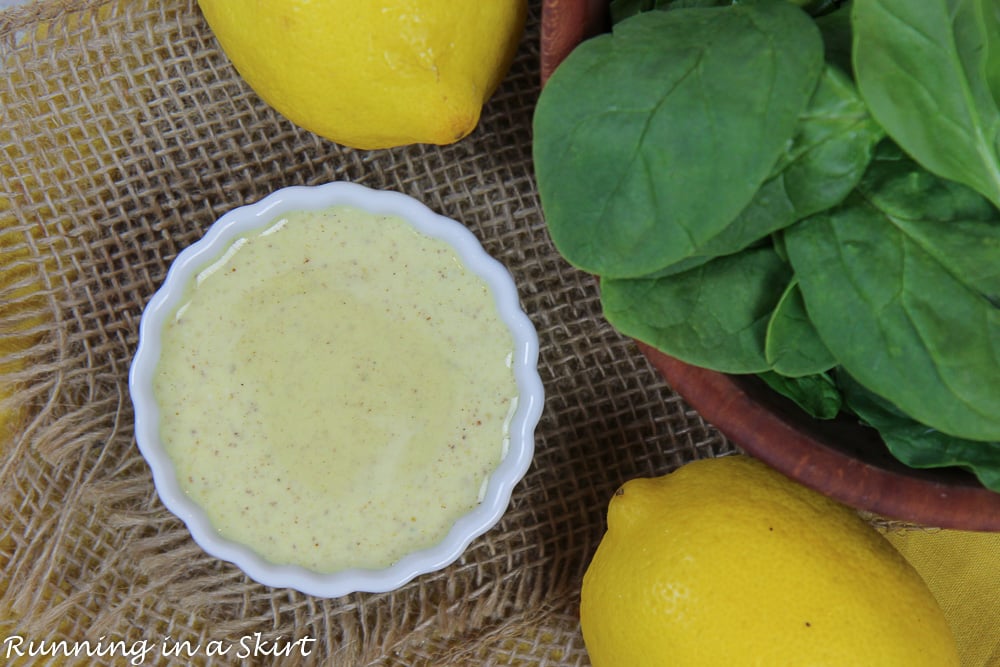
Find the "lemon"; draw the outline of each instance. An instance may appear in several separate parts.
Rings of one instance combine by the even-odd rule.
[[[663,477],[626,481],[609,503],[607,530],[585,574],[581,594],[581,626],[586,647],[595,667],[735,667],[755,664],[764,667],[946,667],[959,665],[955,641],[941,609],[920,576],[891,544],[852,510],[798,484],[749,457],[733,456],[692,462]]]
[[[450,144],[464,137],[477,126],[482,107],[508,71],[524,27],[527,0],[477,0],[465,3],[446,0],[234,0],[199,0],[200,9],[220,44],[242,77],[265,102],[296,124],[323,137],[354,148],[372,149],[419,143]]]

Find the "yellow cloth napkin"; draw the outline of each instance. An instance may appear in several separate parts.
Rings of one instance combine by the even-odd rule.
[[[889,530],[884,533],[887,538],[909,561],[922,576],[937,599],[951,625],[957,641],[963,667],[1000,667],[1000,533],[985,533],[948,530],[914,530]]]

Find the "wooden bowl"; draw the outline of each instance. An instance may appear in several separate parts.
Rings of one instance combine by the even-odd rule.
[[[662,375],[670,386],[709,422],[748,453],[803,484],[851,506],[890,519],[926,526],[977,531],[1000,531],[1000,494],[986,489],[970,474],[958,468],[919,470],[902,465],[888,451],[876,432],[849,419],[827,421],[812,419],[790,401],[770,390],[754,376],[731,376],[684,363],[640,342],[639,350]],[[609,29],[608,0],[543,0],[541,34],[541,75],[543,84],[562,61],[580,41]]]

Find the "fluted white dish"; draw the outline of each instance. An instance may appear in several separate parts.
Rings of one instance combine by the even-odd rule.
[[[346,182],[335,182],[317,186],[298,186],[281,189],[253,204],[235,208],[218,219],[200,240],[183,250],[172,263],[164,282],[145,307],[140,323],[139,342],[130,368],[129,385],[135,416],[135,433],[138,447],[150,467],[158,495],[166,507],[185,523],[194,540],[209,554],[237,565],[252,579],[267,586],[292,588],[315,596],[336,597],[353,592],[385,592],[399,587],[416,577],[443,568],[458,559],[472,541],[496,525],[508,507],[514,487],[525,476],[534,454],[534,432],[543,408],[544,392],[537,368],[539,345],[536,331],[521,307],[517,289],[509,270],[485,251],[475,235],[460,223],[433,212],[418,200],[397,192],[377,190]],[[313,572],[300,566],[270,563],[246,546],[220,536],[201,507],[183,491],[160,436],[160,416],[153,389],[153,377],[161,352],[161,331],[184,297],[185,288],[195,275],[240,237],[264,228],[280,216],[295,211],[324,209],[335,206],[352,206],[380,215],[392,215],[405,219],[419,231],[450,244],[465,267],[483,279],[492,294],[500,318],[510,330],[514,345],[512,366],[518,393],[516,406],[509,422],[509,444],[497,468],[490,474],[482,501],[455,523],[442,541],[432,547],[413,552],[382,569],[352,569],[330,573]]]

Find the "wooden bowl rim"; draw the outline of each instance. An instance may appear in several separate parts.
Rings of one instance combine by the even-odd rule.
[[[781,397],[747,379],[685,364],[643,343],[638,343],[639,349],[673,389],[705,419],[743,450],[803,484],[848,505],[890,519],[927,526],[980,531],[1000,531],[1000,494],[985,488],[970,474],[954,468],[929,470],[909,468],[892,458],[874,431],[851,421],[822,422],[811,418]]]

